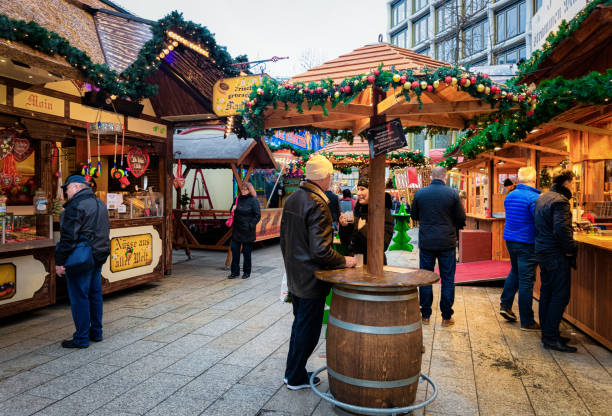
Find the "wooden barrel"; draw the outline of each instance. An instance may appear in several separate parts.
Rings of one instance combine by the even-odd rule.
[[[422,331],[417,289],[397,287],[393,288],[380,288],[334,284],[327,333],[327,360],[330,389],[335,399],[345,403],[366,407],[381,408],[393,408],[410,406],[415,400],[421,365]]]

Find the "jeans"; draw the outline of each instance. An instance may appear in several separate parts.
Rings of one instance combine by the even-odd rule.
[[[570,263],[570,259],[566,256],[561,254],[556,256],[548,256],[538,259],[541,271],[540,275],[541,279],[539,310],[541,328],[542,341],[548,343],[553,343],[560,339],[559,327],[563,313],[570,299],[571,280]]]
[[[103,306],[101,276],[101,266],[95,266],[89,273],[74,275],[67,272],[66,278],[69,300],[70,300],[71,310],[76,330],[73,335],[73,343],[79,346],[89,346],[90,339],[97,340],[102,340],[102,326]]]
[[[535,274],[537,263],[534,252],[535,248],[534,244],[530,244],[510,241],[506,241],[506,245],[511,259],[511,270],[505,281],[503,291],[501,295],[500,302],[504,308],[511,309],[513,304],[515,295],[518,289],[518,302],[521,327],[527,327],[535,322],[532,305],[533,295],[533,287],[535,280]]]
[[[456,266],[455,249],[437,251],[420,249],[419,253],[420,269],[434,271],[436,258],[438,259],[441,281],[440,309],[444,320],[450,319],[454,312],[452,308],[454,301],[454,279]],[[419,287],[419,293],[422,318],[429,318],[432,313],[433,294],[432,285]]]
[[[314,350],[318,342],[321,332],[325,303],[325,298],[317,299],[310,299],[302,298],[292,295],[292,302],[294,318],[290,340],[289,350],[287,358],[285,376],[289,385],[300,385],[308,382],[308,377],[306,369],[306,364],[308,359]]]
[[[232,252],[231,271],[231,275],[238,276],[240,273],[240,259],[241,247],[244,260],[243,263],[243,272],[246,276],[251,274],[251,261],[252,243],[245,243],[237,242],[232,240],[230,247]]]

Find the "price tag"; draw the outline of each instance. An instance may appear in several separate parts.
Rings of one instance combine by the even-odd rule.
[[[126,213],[126,206],[125,204],[121,204],[117,206],[118,213]]]

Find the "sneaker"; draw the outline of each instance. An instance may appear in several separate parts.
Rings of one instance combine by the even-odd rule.
[[[288,383],[288,379],[289,378],[285,377],[283,379],[284,384],[287,384]]]
[[[455,324],[455,321],[451,318],[449,319],[443,319],[441,324],[444,328],[445,327],[451,326]]]
[[[513,311],[511,309],[507,308],[502,305],[501,307],[500,305],[500,315],[510,322],[516,322],[517,318]]]
[[[81,346],[74,343],[73,340],[63,340],[61,343],[62,348],[79,349],[84,349],[89,347],[87,346]]]
[[[429,317],[427,318],[422,318],[422,324],[425,325],[429,325],[430,323],[430,319]]]
[[[239,277],[239,275],[236,275],[232,274],[228,276],[228,279],[234,279]]]
[[[293,390],[298,390],[307,388],[311,388],[309,380],[302,384],[296,385],[292,385],[288,384],[288,379],[286,385],[288,389]],[[320,378],[319,377],[315,377],[313,381],[314,386],[318,386],[321,382]],[[308,377],[309,379],[312,374],[311,372],[308,372]]]
[[[536,322],[533,322],[533,323],[525,327],[521,327],[521,330],[524,331],[532,331],[530,332],[536,331],[540,331],[541,329],[540,325]]]

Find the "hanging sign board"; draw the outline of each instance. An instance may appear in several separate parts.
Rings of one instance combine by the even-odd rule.
[[[152,264],[153,252],[153,238],[151,234],[141,234],[139,235],[116,237],[111,239],[111,243],[110,268],[111,272],[116,272],[145,266]]]
[[[252,90],[252,86],[261,84],[263,75],[257,75],[255,76],[250,76],[230,78],[225,78],[218,81],[214,84],[213,91],[213,112],[219,116],[224,116],[237,115],[239,109],[243,109],[244,102],[248,97]]]
[[[61,117],[64,117],[64,100],[59,99],[49,96],[15,88],[13,91],[14,92],[13,101],[14,107],[43,113]]]
[[[367,130],[367,135],[370,151],[370,155],[372,158],[383,155],[403,147],[407,146],[407,144],[400,119],[398,118],[383,124],[375,126]]]

